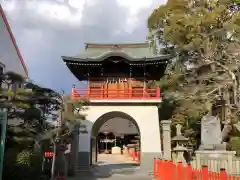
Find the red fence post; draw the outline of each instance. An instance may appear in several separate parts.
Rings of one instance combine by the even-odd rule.
[[[132,159],[134,162],[136,159],[136,151],[134,149]]]
[[[221,168],[220,171],[220,180],[227,180],[227,174],[225,168]]]
[[[162,168],[161,170],[162,166],[162,162],[161,159],[158,159],[157,164],[157,170],[158,168],[157,173],[157,178],[160,179],[162,178]]]
[[[182,162],[179,162],[177,168],[177,180],[184,180],[183,175],[183,167]]]
[[[72,88],[72,95],[71,95],[73,100],[74,100],[76,95],[76,90],[74,85]]]
[[[128,97],[131,98],[132,96],[132,88],[129,88],[128,93]]]
[[[153,174],[154,178],[157,178],[157,161],[155,157],[154,159],[153,170]]]
[[[156,97],[159,98],[160,98],[160,88],[158,88],[160,87],[156,88]]]
[[[174,170],[175,170],[173,161],[170,161],[168,165],[168,177],[166,177],[170,180],[174,180],[175,179],[174,174]]]
[[[170,174],[171,172],[170,171],[170,167],[169,169],[171,162],[166,160],[165,161],[165,165],[164,170],[165,174],[164,178],[165,177],[164,179],[169,179],[170,180],[170,176],[171,178]]]
[[[202,180],[208,180],[208,167],[206,166],[202,166],[202,173],[201,171],[202,175]]]
[[[136,153],[137,158],[136,162],[139,163],[140,163],[140,152],[138,150]]]
[[[191,164],[188,164],[187,169],[187,180],[192,180],[193,176],[193,170]]]

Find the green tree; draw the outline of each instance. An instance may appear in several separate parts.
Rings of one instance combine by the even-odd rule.
[[[231,91],[232,98],[228,105],[237,112],[239,109],[239,83],[238,81],[239,63],[240,58],[238,53],[240,48],[239,44],[240,36],[240,15],[236,8],[236,3],[229,0],[212,0],[208,1],[204,0],[168,0],[167,3],[154,10],[148,20],[148,25],[150,33],[150,41],[152,45],[160,45],[161,48],[157,49],[158,53],[169,53],[173,55],[173,60],[167,70],[164,78],[160,80],[159,84],[166,99],[172,97],[178,103],[178,107],[172,112],[172,119],[178,123],[184,124],[186,119],[195,117],[197,119],[210,110],[212,103],[223,98],[222,91]],[[237,118],[236,113],[234,117]],[[154,46],[157,48],[160,46]]]
[[[13,164],[20,164],[18,173],[28,173],[28,170],[20,170],[23,164],[27,168],[35,168],[33,175],[36,171],[35,170],[41,171],[41,166],[37,166],[42,162],[37,162],[35,167],[31,164],[29,164],[30,160],[22,157],[26,157],[30,158],[38,156],[41,157],[45,147],[49,147],[54,141],[57,134],[59,134],[64,144],[68,143],[76,127],[79,123],[78,118],[83,119],[84,117],[81,113],[75,114],[73,113],[76,108],[80,111],[85,102],[79,101],[64,100],[64,103],[61,95],[53,90],[41,87],[28,81],[19,75],[12,72],[8,72],[1,75],[2,87],[0,90],[0,103],[2,108],[6,108],[8,111],[8,118],[10,122],[13,119],[21,121],[23,123],[8,126],[7,131],[6,149],[5,168],[10,170],[18,168]],[[58,120],[61,118],[62,126],[56,128],[51,122]],[[65,112],[63,116],[59,117],[59,112],[64,110],[64,104],[68,104],[68,108]],[[10,171],[4,171],[5,177],[12,175]],[[24,178],[25,176],[17,175],[17,177]],[[19,88],[20,84],[24,85],[20,88]]]

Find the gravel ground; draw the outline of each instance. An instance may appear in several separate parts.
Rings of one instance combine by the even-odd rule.
[[[67,179],[70,180],[100,180],[104,179],[109,180],[148,180],[152,179],[148,174],[144,174],[140,172],[139,166],[132,162],[130,158],[127,158],[122,155],[99,155],[98,159],[99,159],[98,165],[90,170],[92,171],[90,172],[79,172],[77,176],[70,178]]]

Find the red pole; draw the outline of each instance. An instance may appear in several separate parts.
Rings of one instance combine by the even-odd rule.
[[[202,166],[202,180],[208,180],[208,167],[206,166]]]
[[[191,164],[188,164],[187,171],[187,180],[192,180],[193,171],[192,168]]]
[[[162,164],[162,163],[161,159],[158,159],[157,164],[157,169],[158,167],[157,174],[157,178],[160,179],[162,178],[162,170],[161,172],[162,168],[161,170],[162,166],[161,168]]]
[[[133,159],[131,160],[135,161],[136,159],[135,149],[133,152],[133,157],[132,155]]]
[[[161,168],[162,178],[165,179],[166,173],[166,161],[165,160],[161,160],[162,162]]]
[[[74,86],[72,89],[72,96],[71,94],[73,101],[75,99],[76,91]]]
[[[153,174],[154,178],[157,178],[157,161],[155,157],[154,159],[153,170]]]
[[[140,161],[140,159],[139,156],[140,158],[139,153],[137,150],[136,155],[136,162],[139,163]]]
[[[225,168],[221,168],[220,171],[220,180],[227,180],[227,174]]]
[[[173,180],[172,175],[173,171],[172,173],[172,166],[173,162],[171,161],[167,161],[167,165],[165,171],[167,172],[166,179],[169,180]]]
[[[156,88],[156,97],[159,98],[160,98],[160,88],[158,88],[160,87]]]
[[[177,180],[184,180],[183,175],[183,167],[182,162],[179,162],[177,167],[177,171],[178,177],[177,175]]]
[[[172,160],[171,162],[170,160],[169,167],[169,180],[175,180],[175,165]]]

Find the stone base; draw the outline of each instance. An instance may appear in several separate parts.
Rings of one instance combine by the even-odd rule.
[[[215,144],[217,145],[213,144],[209,145],[202,144],[201,146],[200,144],[199,150],[205,151],[203,150],[210,151],[214,151],[212,150],[216,151],[214,150],[219,151],[226,151],[226,144]]]
[[[236,151],[215,151],[197,150],[199,151],[195,151],[196,155],[196,168],[200,169],[201,167],[201,166],[205,165],[208,166],[209,170],[215,172],[219,172],[220,170],[220,168],[225,168],[229,174],[230,173],[232,172],[233,159],[234,155],[235,157]]]
[[[204,158],[204,157],[208,158],[206,157],[211,158],[226,158],[230,156],[231,157],[235,156],[236,152],[237,151],[223,151],[217,150],[219,151],[202,150],[197,150],[199,151],[195,151],[196,155],[197,157],[197,155]]]
[[[83,170],[91,168],[90,167],[90,152],[78,152],[78,155],[77,168],[79,171]]]
[[[121,148],[119,147],[112,147],[111,151],[113,155],[114,154],[119,154],[120,156],[121,152]]]

